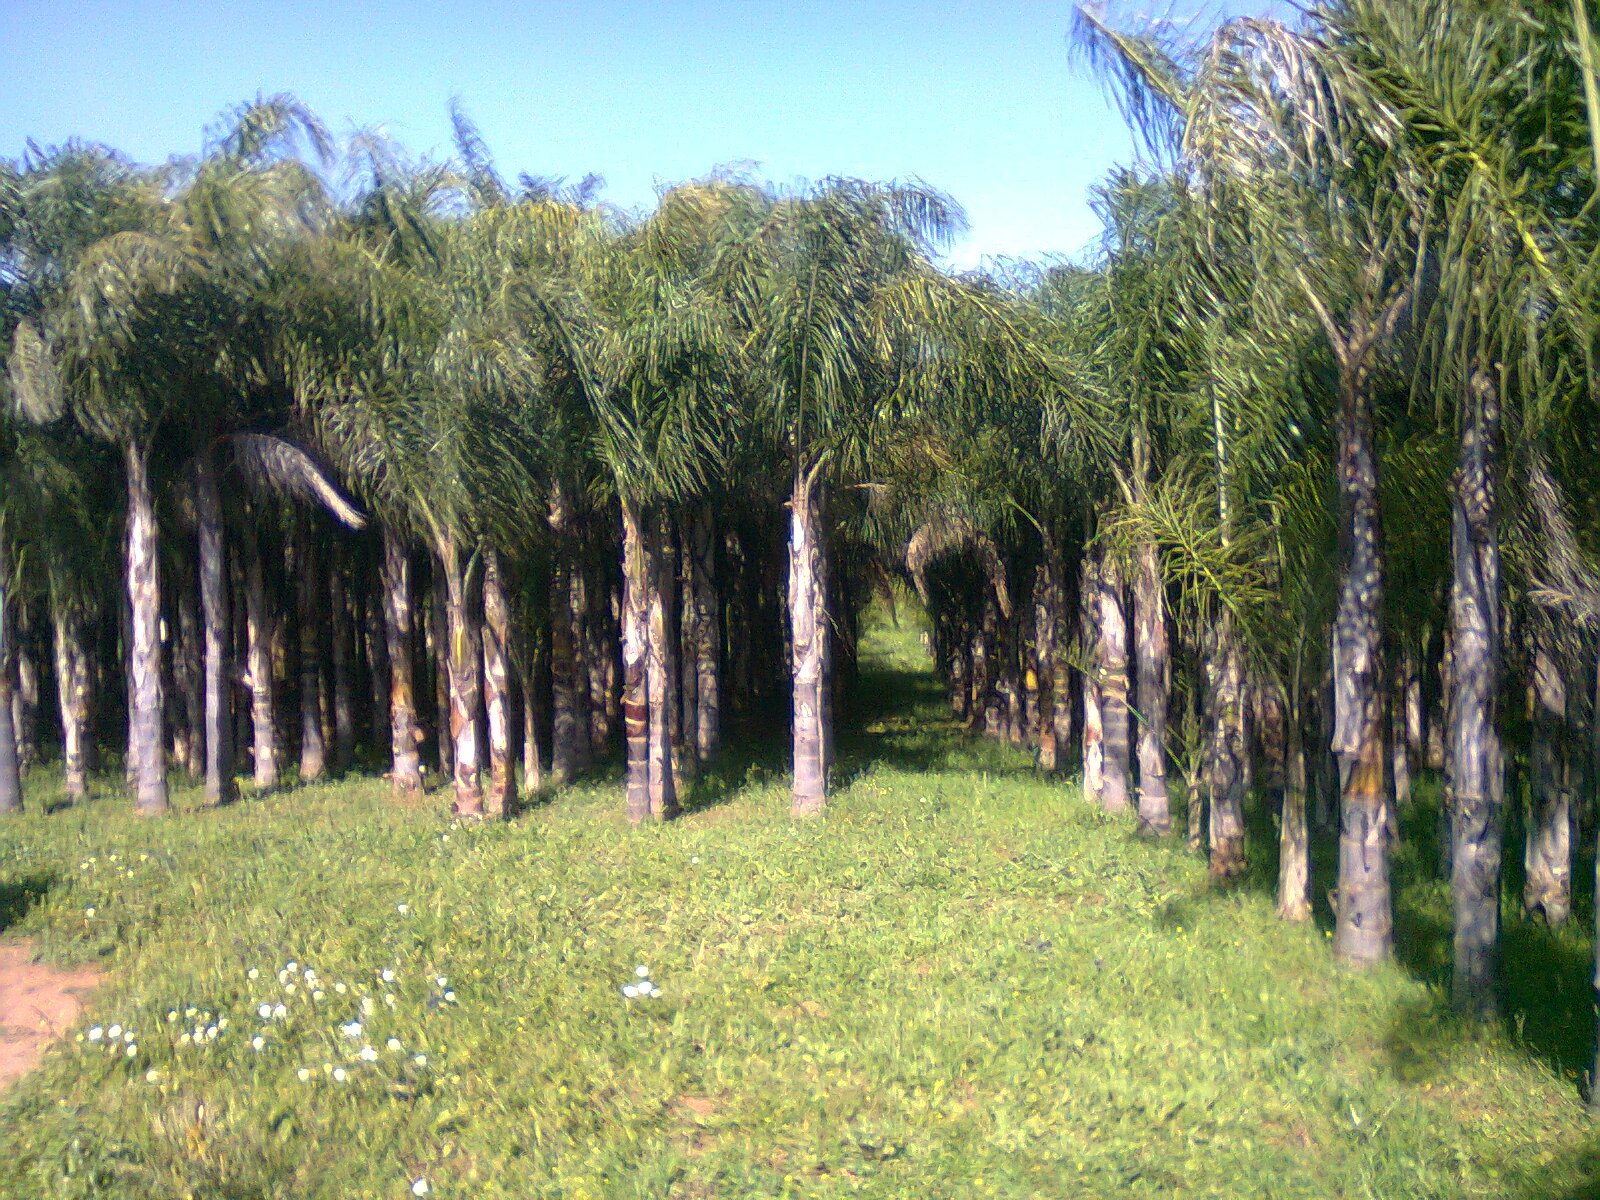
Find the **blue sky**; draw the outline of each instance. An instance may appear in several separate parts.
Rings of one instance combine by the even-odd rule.
[[[719,164],[752,159],[766,177],[782,182],[837,174],[882,179],[916,175],[953,195],[967,209],[973,233],[952,255],[959,266],[989,255],[1077,254],[1096,236],[1086,192],[1113,162],[1130,157],[1131,143],[1097,83],[1073,71],[1065,45],[1070,3],[753,2],[706,0],[696,3],[410,0],[381,3],[224,0],[203,4],[173,0],[0,0],[0,156],[18,156],[29,137],[48,144],[74,135],[110,144],[145,162],[199,149],[202,130],[224,110],[260,92],[292,91],[336,130],[381,124],[416,151],[449,152],[448,98],[459,94],[506,174],[603,175],[606,198],[628,207],[649,205],[657,185],[702,174]]]

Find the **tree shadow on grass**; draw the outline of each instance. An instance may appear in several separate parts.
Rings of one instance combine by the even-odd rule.
[[[9,928],[20,922],[33,907],[38,904],[58,881],[58,876],[50,872],[34,872],[0,882],[0,934],[4,934]]]

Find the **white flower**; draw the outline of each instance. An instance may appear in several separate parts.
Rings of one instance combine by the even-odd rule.
[[[380,972],[380,977],[383,982],[393,982],[395,978],[395,974],[392,969],[386,968]]]
[[[273,1011],[272,1004],[262,1003],[257,1010],[259,1017],[264,1020],[272,1019]]]
[[[344,1082],[347,1078],[347,1072],[342,1068],[335,1068],[332,1072],[333,1079],[338,1082]]]
[[[317,976],[315,970],[308,968],[303,973],[304,980],[307,985],[313,985],[316,981]]]
[[[114,1040],[120,1037],[122,1032],[122,1026],[119,1024],[114,1024],[106,1031],[106,1035],[109,1039]]]
[[[376,1006],[371,997],[363,997],[360,1003],[360,1007],[363,1014],[370,1017],[375,1011]]]
[[[135,1057],[138,1051],[137,1043],[129,1043],[126,1047],[126,1056],[130,1058]]]
[[[169,1010],[166,1016],[167,1023],[176,1023],[179,1013],[175,1010]]]
[[[258,1035],[252,1038],[251,1043],[253,1050],[258,1051],[264,1050],[265,1040],[262,1036]]]
[[[287,1013],[286,1005],[279,1003],[272,1008],[272,1017],[280,1019],[286,1018]]]
[[[100,1040],[103,1035],[104,1031],[101,1026],[94,1026],[89,1029],[87,1036],[89,1041],[96,1042]]]
[[[378,1057],[378,1052],[368,1044],[360,1050],[358,1056],[362,1061],[370,1062],[375,1061]]]
[[[292,982],[284,985],[284,989],[285,993],[291,995],[295,993],[296,989],[296,985]]]
[[[632,984],[628,984],[623,986],[621,990],[624,997],[630,999],[635,998],[637,994],[637,990],[636,986]]]
[[[396,1006],[396,997],[391,993],[386,993],[384,997],[384,1002],[386,1006],[392,1009]]]
[[[662,993],[659,987],[652,985],[648,993],[650,997],[655,998],[659,997]]]
[[[96,907],[85,907],[84,914],[86,918],[94,918],[97,912]]]
[[[418,1198],[427,1195],[429,1191],[429,1184],[425,1178],[418,1178],[411,1183],[411,1193]]]
[[[223,1017],[218,1020],[217,1025],[219,1029],[225,1029],[229,1026],[230,1022],[227,1017]]]
[[[311,1078],[312,1072],[307,1068],[303,1067],[297,1070],[297,1078],[302,1082],[307,1082]]]
[[[334,985],[335,992],[339,994],[345,994],[347,990],[346,984],[341,981],[336,981]]]
[[[443,994],[443,1002],[452,1004],[456,1002],[456,993],[452,990],[446,990]]]
[[[397,912],[403,915],[409,913],[409,905],[403,902],[396,905]]]
[[[157,1069],[151,1068],[146,1072],[144,1077],[147,1083],[155,1084],[160,1080],[160,1073]]]
[[[634,970],[635,976],[640,979],[647,979],[650,973],[648,967],[644,965],[637,965]]]
[[[442,989],[448,987],[448,981],[446,977],[442,976],[438,976],[435,980],[437,986]]]
[[[259,970],[253,966],[247,972],[247,979],[253,981],[257,980],[259,977]]]
[[[424,1054],[418,1054],[414,1056],[413,1061],[416,1066],[421,1067],[426,1066],[428,1062],[428,1057]]]
[[[360,1036],[363,1030],[362,1022],[353,1020],[339,1027],[341,1033],[348,1038],[355,1038]]]
[[[396,1038],[392,1037],[387,1040],[386,1048],[393,1052],[398,1052],[403,1050],[403,1044]]]
[[[314,1001],[319,1002],[324,999],[325,993],[320,989],[315,989],[311,994]]]
[[[185,1017],[192,1018],[198,1014],[198,1010],[192,1006],[185,1009],[184,1012]]]
[[[123,1040],[126,1042],[132,1042],[135,1038],[134,1032],[130,1029],[123,1032]]]
[[[285,966],[284,971],[291,973],[298,971],[299,967],[297,960],[290,960]]]
[[[700,861],[699,856],[691,856],[691,864],[699,864]]]

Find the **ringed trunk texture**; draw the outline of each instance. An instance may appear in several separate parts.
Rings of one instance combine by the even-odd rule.
[[[1131,790],[1128,633],[1120,567],[1112,556],[1105,552],[1097,577],[1098,631],[1098,653],[1096,665],[1099,673],[1101,718],[1103,741],[1103,780],[1100,798],[1103,811],[1118,812],[1129,807]]]
[[[1139,832],[1152,836],[1167,836],[1172,830],[1165,749],[1171,678],[1171,659],[1158,552],[1155,543],[1143,543],[1138,548],[1138,572],[1135,584],[1135,653],[1137,672],[1139,796],[1138,803]]]
[[[622,505],[623,537],[622,560],[623,590],[621,621],[621,647],[623,667],[622,706],[626,751],[626,811],[629,821],[638,825],[650,816],[650,710],[647,675],[650,566],[646,543],[646,528],[635,505],[625,500]]]
[[[523,641],[524,653],[517,656],[518,669],[520,674],[523,724],[521,793],[526,799],[534,796],[544,787],[543,748],[541,742],[543,723],[542,707],[538,685],[540,675],[538,664],[542,651],[527,641]]]
[[[227,597],[223,513],[214,454],[209,447],[199,456],[196,484],[200,600],[203,631],[203,727],[205,762],[204,801],[208,805],[226,804],[238,797],[234,772],[233,731],[228,676],[228,651],[231,644],[230,611]]]
[[[488,735],[489,783],[485,799],[485,809],[492,816],[504,816],[509,809],[514,783],[511,737],[511,680],[508,656],[510,636],[510,610],[504,590],[499,554],[492,549],[484,553],[483,590],[484,621],[482,642],[483,700]]]
[[[479,710],[482,699],[481,660],[481,631],[472,593],[475,573],[470,563],[463,562],[462,548],[456,535],[441,539],[438,551],[445,587],[449,728],[453,749],[454,813],[464,816],[481,816],[485,813],[479,763]]]
[[[676,635],[672,606],[676,580],[669,548],[670,529],[659,513],[653,527],[649,527],[646,542],[647,576],[649,583],[646,630],[646,676],[649,713],[648,758],[649,816],[659,820],[675,815],[678,810],[677,728],[675,719],[678,682],[675,651]]]
[[[721,742],[720,613],[715,572],[715,529],[713,513],[709,504],[701,504],[696,509],[689,525],[688,550],[694,565],[693,574],[694,644],[697,706],[694,736],[697,758],[708,762],[719,752]]]
[[[136,810],[142,815],[158,815],[167,811],[168,801],[162,734],[163,696],[160,632],[161,615],[156,521],[147,450],[130,443],[125,447],[128,499],[127,584],[130,604],[131,634],[128,657],[130,684],[129,762],[135,791]]]
[[[792,669],[793,815],[800,817],[820,815],[826,805],[826,707],[823,692],[828,683],[824,667],[827,635],[820,526],[814,480],[800,474],[795,479],[791,497],[788,604],[791,638]]]
[[[1496,481],[1494,471],[1499,411],[1496,390],[1481,371],[1470,381],[1452,496],[1451,687],[1446,744],[1452,792],[1452,889],[1455,955],[1452,999],[1458,1013],[1488,1019],[1498,1010],[1495,989],[1499,955],[1503,823],[1500,746],[1495,711],[1501,641]]]
[[[1307,766],[1302,721],[1298,697],[1293,697],[1291,707],[1286,717],[1286,774],[1281,813],[1277,915],[1285,921],[1304,922],[1311,917],[1310,841],[1307,806]]]
[[[251,708],[254,784],[258,791],[272,790],[278,786],[278,774],[272,646],[273,630],[267,603],[264,560],[260,551],[259,539],[252,524],[247,526],[246,615],[248,682],[251,695]]]
[[[1218,881],[1240,877],[1246,869],[1244,804],[1249,788],[1248,716],[1242,655],[1232,612],[1224,608],[1214,624],[1206,669],[1208,679],[1209,743],[1205,770],[1209,803],[1209,863],[1211,876]]]
[[[317,553],[314,528],[309,519],[300,526],[301,540],[300,553],[295,557],[299,660],[300,747],[299,777],[306,782],[320,780],[326,772],[326,751],[321,720],[322,682],[321,668],[322,658],[321,617],[318,602],[321,579],[322,559]]]
[[[1378,499],[1378,471],[1372,425],[1370,368],[1367,354],[1348,349],[1341,357],[1339,410],[1337,415],[1339,520],[1341,571],[1333,631],[1334,721],[1333,749],[1340,759],[1341,793],[1338,894],[1334,943],[1336,956],[1357,967],[1387,960],[1392,954],[1392,909],[1389,870],[1390,802],[1387,786],[1381,665],[1383,584],[1382,538]]]
[[[1059,583],[1059,551],[1047,535],[1044,546],[1043,557],[1036,570],[1034,623],[1035,633],[1033,666],[1037,692],[1036,733],[1038,744],[1037,765],[1042,772],[1054,772],[1059,764],[1055,707],[1057,703],[1056,678],[1057,647],[1061,622],[1061,595]]]
[[[1083,710],[1082,747],[1083,788],[1086,799],[1097,804],[1103,803],[1104,781],[1104,737],[1101,682],[1098,666],[1099,624],[1101,613],[1098,601],[1101,565],[1098,553],[1092,551],[1084,554],[1080,592],[1081,602],[1081,635],[1084,646],[1089,652],[1089,669],[1082,672],[1082,706]]]
[[[91,746],[90,701],[92,686],[90,653],[85,637],[84,620],[81,611],[67,599],[56,598],[53,605],[53,637],[59,712],[63,734],[63,763],[66,794],[75,802],[88,796],[89,751]]]
[[[382,570],[383,613],[389,672],[388,688],[392,766],[390,777],[395,794],[408,799],[422,794],[420,744],[422,736],[417,720],[414,673],[414,635],[415,625],[410,577],[410,560],[403,542],[393,530],[385,526],[382,532],[384,556]]]
[[[11,673],[13,656],[9,626],[9,598],[4,580],[0,578],[0,814],[20,812],[23,806],[22,785],[14,726],[13,703],[15,687]],[[0,559],[0,572],[5,569]]]
[[[1562,924],[1571,912],[1572,838],[1572,807],[1566,734],[1568,715],[1567,688],[1562,666],[1546,632],[1536,636],[1532,688],[1534,708],[1531,788],[1525,847],[1524,913],[1552,925]]]

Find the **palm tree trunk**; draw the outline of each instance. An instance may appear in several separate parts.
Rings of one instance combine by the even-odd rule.
[[[158,815],[167,811],[168,803],[162,732],[163,696],[160,632],[161,613],[156,523],[147,449],[129,442],[124,448],[128,491],[127,578],[131,623],[129,654],[130,693],[129,758],[134,785],[136,811],[142,815]]]
[[[523,766],[520,790],[523,797],[532,798],[544,787],[544,754],[540,736],[543,728],[543,708],[539,686],[541,673],[539,669],[543,651],[536,638],[514,627],[513,636],[520,638],[519,651],[514,657],[521,683],[523,735],[521,747]]]
[[[251,700],[254,784],[258,791],[272,790],[278,786],[278,764],[277,757],[271,619],[268,609],[265,580],[265,565],[254,523],[248,520],[245,527],[248,562],[246,570],[246,606],[247,662]]]
[[[1037,744],[1037,767],[1044,772],[1055,772],[1057,763],[1055,712],[1056,699],[1054,670],[1059,624],[1059,599],[1054,590],[1054,575],[1051,562],[1052,548],[1047,537],[1040,562],[1036,565],[1034,591],[1034,648],[1033,671],[1036,682],[1034,725]]]
[[[828,684],[824,670],[826,630],[820,537],[815,476],[798,473],[791,494],[788,601],[792,662],[792,696],[793,816],[817,816],[824,810],[827,795],[824,687]]]
[[[720,614],[715,567],[715,532],[714,515],[708,502],[696,507],[690,522],[688,554],[693,563],[694,655],[697,698],[695,736],[696,754],[701,761],[708,761],[717,755],[721,746]]]
[[[1339,522],[1342,561],[1333,636],[1335,719],[1333,746],[1340,759],[1341,791],[1338,896],[1334,945],[1337,957],[1351,965],[1368,965],[1392,956],[1392,909],[1389,870],[1390,800],[1386,788],[1384,720],[1381,679],[1383,578],[1382,539],[1378,499],[1378,469],[1373,435],[1369,355],[1347,347],[1341,355],[1337,421]]]
[[[464,563],[457,534],[440,538],[437,552],[445,586],[447,661],[449,696],[449,731],[453,746],[454,812],[467,817],[485,814],[479,767],[479,710],[482,699],[481,664],[481,632],[472,594],[475,572],[470,562]]]
[[[203,628],[203,664],[205,771],[204,797],[206,805],[226,804],[236,798],[231,711],[227,661],[230,638],[222,505],[213,450],[208,447],[199,455],[196,485],[196,505],[198,525],[199,586]]]
[[[1101,718],[1103,741],[1103,781],[1100,799],[1103,811],[1120,812],[1129,806],[1131,792],[1128,633],[1120,569],[1114,558],[1107,552],[1102,558],[1097,577],[1098,630],[1096,667],[1099,673]]]
[[[1170,652],[1158,550],[1152,541],[1138,546],[1138,572],[1135,582],[1135,652],[1137,675],[1139,720],[1138,739],[1139,789],[1138,812],[1140,833],[1164,837],[1171,832],[1170,804],[1167,780],[1165,743],[1171,680]]]
[[[682,766],[692,779],[701,760],[698,751],[699,699],[698,646],[699,642],[698,609],[695,600],[697,561],[691,546],[691,519],[679,521],[678,554],[680,582],[677,606],[679,617],[679,635],[677,646],[679,678],[680,721],[683,741]]]
[[[1453,1004],[1463,1014],[1488,1018],[1498,1009],[1494,989],[1498,966],[1503,836],[1503,813],[1497,776],[1500,762],[1495,706],[1500,652],[1499,578],[1500,574],[1494,458],[1498,429],[1498,395],[1481,370],[1471,380],[1452,495],[1451,686],[1447,739],[1448,771],[1452,786],[1454,953]]]
[[[489,784],[485,805],[489,815],[504,816],[510,807],[514,773],[510,728],[511,685],[508,657],[510,630],[510,612],[503,586],[499,556],[493,549],[484,552],[483,589],[484,628],[482,641],[484,702],[489,744]]]
[[[586,686],[581,680],[578,654],[573,635],[573,613],[571,601],[574,573],[567,562],[558,558],[552,573],[550,608],[553,729],[552,734],[552,774],[559,785],[568,784],[583,767],[583,758],[580,747],[580,720],[586,729],[587,717],[579,687]]]
[[[1207,664],[1209,733],[1206,768],[1209,805],[1209,863],[1211,876],[1218,881],[1242,875],[1246,867],[1244,805],[1249,786],[1248,728],[1242,653],[1232,612],[1224,608],[1214,620]]]
[[[1099,670],[1100,642],[1099,624],[1102,614],[1099,598],[1101,588],[1100,575],[1103,564],[1099,550],[1088,550],[1082,557],[1080,595],[1082,603],[1080,635],[1089,667],[1082,672],[1082,706],[1083,710],[1082,751],[1083,788],[1086,799],[1095,804],[1103,804],[1105,785],[1105,741],[1103,717],[1101,675]]]
[[[446,589],[441,583],[440,568],[435,561],[430,580],[427,639],[434,692],[434,721],[436,750],[441,778],[453,779],[455,773],[454,742],[449,723],[451,711],[448,624],[445,599]]]
[[[356,717],[352,684],[354,665],[354,642],[346,547],[341,537],[336,536],[329,544],[328,571],[329,621],[333,733],[333,771],[341,776],[348,771],[354,758],[356,738]]]
[[[173,760],[182,766],[191,779],[201,779],[204,773],[204,706],[203,649],[200,622],[197,614],[194,581],[185,570],[177,591],[177,628],[171,657],[174,689],[179,702],[170,722],[173,732]]]
[[[1530,801],[1525,843],[1524,913],[1553,925],[1562,924],[1571,913],[1571,851],[1572,811],[1566,748],[1568,701],[1565,674],[1547,631],[1537,631],[1535,637],[1532,692],[1534,704]]]
[[[1303,711],[1298,664],[1290,686],[1289,702],[1285,707],[1286,775],[1281,814],[1277,914],[1283,920],[1297,922],[1307,921],[1311,915],[1310,844],[1307,805],[1307,768],[1303,727]]]
[[[414,674],[414,620],[409,558],[404,543],[394,530],[385,525],[382,532],[384,556],[382,570],[383,613],[389,670],[389,726],[392,758],[391,781],[395,794],[407,798],[419,797],[422,792],[420,747],[421,735],[417,722]]]
[[[649,716],[648,753],[648,795],[650,816],[658,820],[673,816],[678,808],[678,776],[674,763],[675,707],[677,683],[674,649],[675,635],[671,606],[675,580],[666,546],[670,531],[659,513],[655,521],[644,529],[648,590],[645,669]]]
[[[59,709],[63,734],[63,762],[66,794],[74,801],[85,799],[88,794],[88,756],[90,741],[90,662],[81,612],[68,600],[60,596],[53,596],[54,646]]]
[[[649,602],[649,556],[645,545],[646,529],[635,505],[624,499],[622,506],[623,536],[623,597],[622,608],[623,714],[626,749],[626,811],[629,820],[637,825],[650,814],[650,713],[647,675]]]
[[[317,553],[314,528],[309,518],[299,524],[300,542],[295,562],[299,661],[300,751],[299,776],[305,782],[320,780],[326,772],[326,749],[323,737],[321,714],[322,681],[321,676],[322,646],[318,598],[322,561]]]
[[[0,540],[0,814],[20,812],[23,806],[22,785],[15,734],[12,702],[14,687],[11,673],[12,641],[9,628],[11,595],[5,578],[6,564],[4,543]]]

